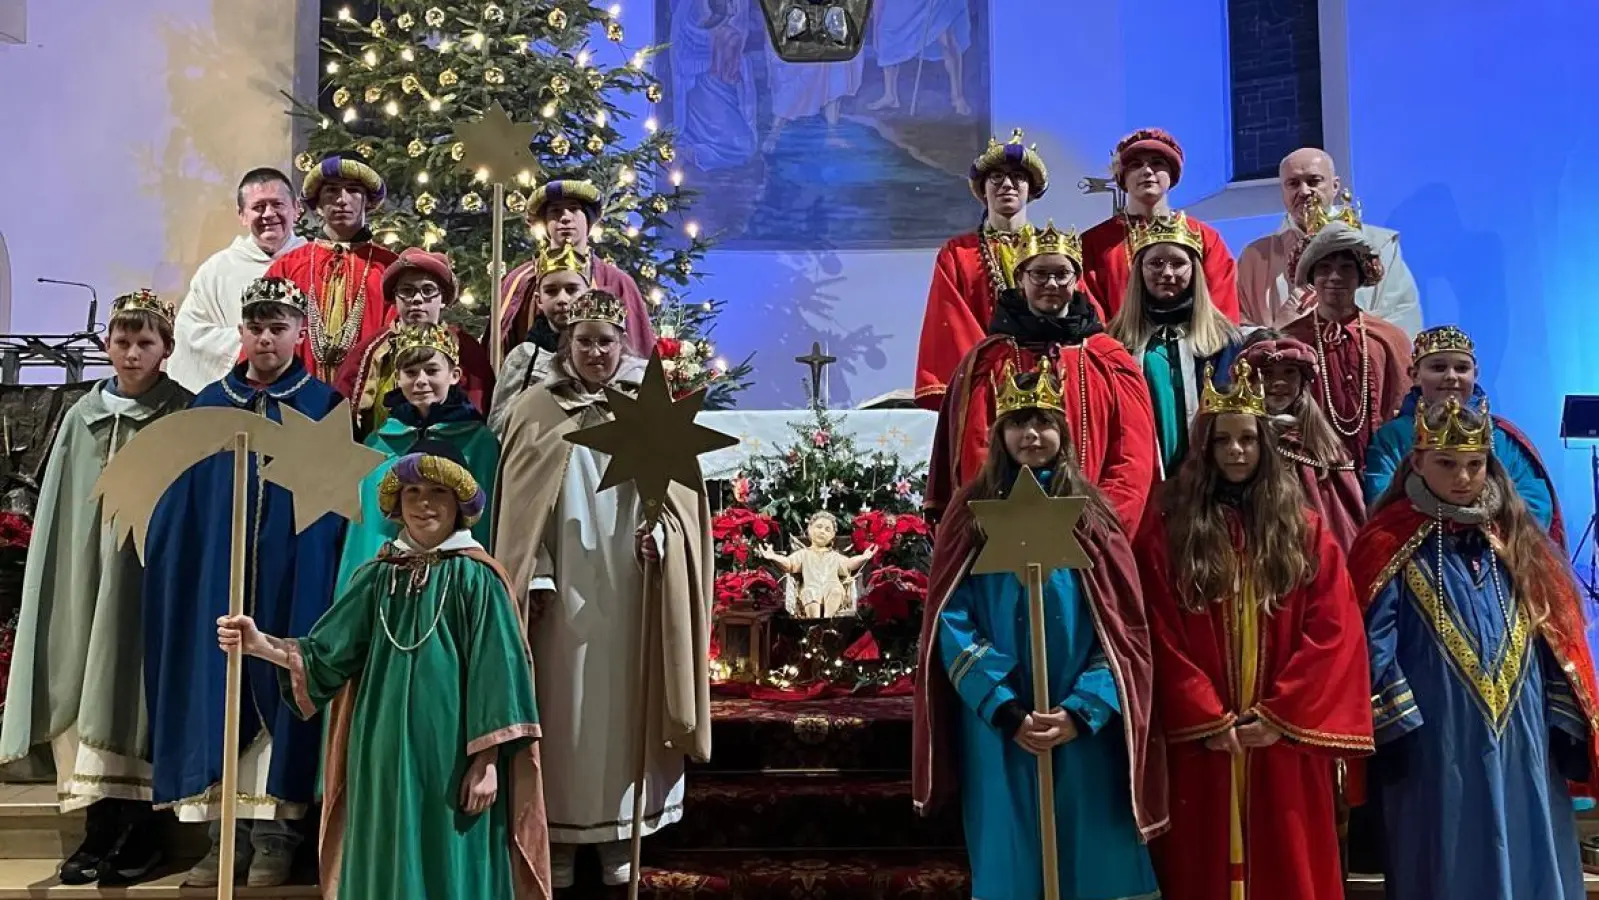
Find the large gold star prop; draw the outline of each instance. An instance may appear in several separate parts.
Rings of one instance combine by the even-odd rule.
[[[463,170],[475,174],[486,173],[485,180],[491,183],[509,184],[525,172],[530,182],[538,180],[543,171],[529,146],[536,130],[536,125],[515,123],[497,101],[477,120],[454,123],[454,135],[463,147],[464,153],[459,165]]]
[[[658,351],[651,356],[636,398],[608,386],[605,390],[614,419],[564,436],[566,440],[610,456],[598,490],[604,490],[632,480],[645,507],[645,520],[651,528],[658,520],[670,483],[675,482],[699,494],[704,488],[698,457],[702,454],[737,445],[737,438],[694,423],[704,401],[704,389],[674,401]]]
[[[986,540],[971,570],[975,574],[1011,572],[1026,583],[1029,565],[1039,565],[1042,570],[1091,568],[1092,562],[1077,539],[1075,528],[1086,506],[1087,498],[1079,496],[1052,497],[1047,494],[1030,468],[1024,467],[1008,497],[997,500],[969,501],[969,507],[986,535]]]
[[[297,531],[304,531],[326,514],[333,513],[351,522],[360,522],[362,513],[360,487],[363,479],[386,459],[383,453],[352,441],[352,413],[348,403],[341,403],[320,420],[312,420],[291,407],[281,406],[282,424],[272,444],[278,450],[261,470],[262,477],[289,490],[292,496]]]

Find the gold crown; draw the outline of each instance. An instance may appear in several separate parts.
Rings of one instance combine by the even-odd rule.
[[[1052,366],[1048,356],[1041,356],[1036,370],[1037,380],[1032,389],[1024,390],[1017,385],[1014,361],[1007,359],[1000,374],[1002,380],[996,387],[996,418],[1024,409],[1048,409],[1064,413],[1062,391],[1051,374]]]
[[[1318,194],[1312,194],[1306,202],[1304,229],[1307,235],[1313,235],[1330,222],[1339,221],[1360,232],[1362,226],[1360,204],[1353,197],[1349,190],[1345,189],[1335,198],[1339,203],[1330,209],[1326,208]]]
[[[1424,330],[1418,333],[1414,340],[1412,358],[1414,363],[1426,356],[1442,352],[1460,352],[1468,355],[1475,359],[1474,343],[1464,331],[1453,325],[1445,325]]]
[[[1239,357],[1231,368],[1232,382],[1226,392],[1218,391],[1214,383],[1214,363],[1207,363],[1200,407],[1200,414],[1241,414],[1264,418],[1268,416],[1262,379],[1254,377],[1253,367],[1244,359]]]
[[[1158,243],[1178,244],[1202,255],[1204,251],[1203,236],[1197,225],[1192,224],[1185,214],[1181,212],[1167,215],[1133,219],[1130,223],[1127,238],[1130,260],[1147,248]]]
[[[1015,165],[1027,172],[1030,180],[1030,199],[1041,197],[1048,189],[1048,171],[1042,157],[1038,154],[1036,144],[1024,146],[1022,129],[1016,128],[1007,142],[1001,143],[996,137],[991,137],[984,152],[973,161],[969,174],[969,179],[972,192],[980,200],[984,199],[982,182],[991,171],[1003,165]]]
[[[150,289],[142,288],[133,292],[119,296],[112,303],[111,312],[113,316],[123,312],[143,311],[156,315],[170,324],[174,322],[174,310],[173,305],[162,300]]]
[[[614,295],[606,291],[598,289],[591,289],[579,296],[573,304],[568,321],[572,324],[585,321],[609,323],[625,330],[626,324],[626,310],[624,304]]]
[[[588,254],[578,249],[572,244],[564,244],[558,247],[541,246],[536,259],[536,269],[538,277],[561,271],[570,271],[586,276],[589,260]]]
[[[410,349],[422,348],[434,349],[454,362],[460,360],[459,339],[448,326],[441,324],[425,324],[421,325],[400,325],[392,339],[392,346],[395,359]]]
[[[1057,254],[1066,256],[1074,262],[1080,271],[1083,265],[1082,241],[1074,228],[1064,232],[1057,230],[1051,219],[1042,231],[1031,229],[1027,242],[1018,256],[1018,266],[1037,256],[1047,254]]]
[[[1493,421],[1489,411],[1488,400],[1484,398],[1477,412],[1482,422],[1477,428],[1467,427],[1463,418],[1465,408],[1458,398],[1450,397],[1442,403],[1446,413],[1445,423],[1435,431],[1427,426],[1428,407],[1422,402],[1417,403],[1414,422],[1414,450],[1478,452],[1491,451]]]

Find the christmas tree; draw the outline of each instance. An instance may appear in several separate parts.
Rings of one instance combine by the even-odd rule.
[[[492,188],[461,166],[455,124],[475,119],[497,101],[517,120],[538,126],[530,147],[544,171],[524,173],[508,188],[504,256],[509,266],[532,255],[537,236],[521,222],[536,184],[558,177],[591,179],[605,194],[602,217],[591,230],[590,248],[633,276],[650,305],[658,333],[676,342],[675,386],[688,389],[709,383],[708,407],[726,406],[750,373],[748,360],[731,366],[709,340],[721,302],[686,296],[710,242],[687,215],[696,193],[683,184],[670,132],[659,129],[652,114],[642,122],[642,136],[629,142],[617,125],[636,117],[635,108],[660,102],[663,89],[647,68],[658,47],[629,50],[616,5],[604,10],[581,0],[542,0],[538,3],[431,0],[387,0],[339,6],[323,24],[322,57],[325,72],[317,104],[295,100],[296,113],[311,120],[308,149],[295,163],[304,172],[326,152],[354,149],[388,180],[388,201],[370,220],[376,239],[391,247],[416,246],[448,253],[462,282],[462,302],[451,314],[480,334],[497,289],[489,274]]]

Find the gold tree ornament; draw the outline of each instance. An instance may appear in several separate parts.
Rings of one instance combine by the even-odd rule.
[[[1083,497],[1051,497],[1044,490],[1031,469],[1024,467],[1008,497],[997,500],[970,501],[969,506],[986,536],[985,543],[972,568],[974,574],[1010,572],[1026,582],[1029,566],[1035,565],[1047,570],[1066,568],[1079,569],[1091,567],[1091,562],[1074,533],[1088,501]]]
[[[606,31],[607,38],[613,42],[619,43],[623,40],[624,34],[622,26],[619,22],[612,20],[607,24]]]
[[[599,154],[604,150],[605,142],[602,136],[597,134],[590,135],[586,142],[585,147],[590,153]]]
[[[341,108],[345,106],[350,102],[352,95],[349,88],[340,86],[331,97],[333,105],[337,108]]]
[[[563,96],[570,91],[570,82],[565,76],[558,74],[549,79],[549,87],[552,93],[558,97]]]
[[[380,17],[372,21],[369,27],[370,32],[374,37],[381,38],[386,37],[386,29]]]
[[[646,97],[649,102],[660,102],[663,97],[663,89],[659,83],[651,83],[646,89]]]
[[[475,192],[469,192],[461,197],[460,203],[463,210],[470,213],[474,213],[482,211],[484,205],[482,197]]]
[[[438,81],[441,87],[448,88],[456,85],[459,81],[459,75],[452,69],[447,69],[440,73]]]
[[[504,10],[500,7],[494,4],[489,4],[483,9],[482,14],[484,21],[492,23],[499,23],[504,21],[505,15]]]
[[[414,202],[416,210],[420,215],[427,216],[432,214],[437,209],[437,199],[428,192],[424,192],[415,198]]]
[[[605,85],[605,75],[597,69],[588,69],[585,78],[591,89],[599,90]]]
[[[424,12],[424,20],[427,25],[434,28],[440,27],[444,24],[446,17],[445,11],[437,7],[431,7]]]
[[[295,166],[297,170],[303,173],[308,173],[315,167],[317,160],[316,156],[308,152],[302,152],[295,157]]]
[[[403,13],[396,18],[395,25],[402,30],[409,30],[415,26],[415,20],[412,14],[408,13]]]
[[[558,156],[565,156],[571,151],[571,144],[569,138],[562,134],[558,134],[549,141],[549,148],[552,153]]]
[[[552,9],[547,18],[547,22],[550,28],[557,31],[562,30],[567,27],[568,21],[567,15],[562,9]]]
[[[501,85],[505,83],[505,75],[502,69],[495,67],[489,67],[484,72],[484,79],[487,84],[494,85]]]
[[[421,89],[421,85],[420,80],[413,74],[408,74],[402,77],[401,86],[403,93],[408,94],[414,93]]]
[[[662,144],[658,149],[658,155],[661,161],[669,163],[676,159],[675,149],[669,144]]]

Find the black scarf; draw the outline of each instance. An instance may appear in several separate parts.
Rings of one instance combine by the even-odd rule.
[[[544,350],[552,353],[556,351],[558,342],[558,332],[541,312],[534,315],[532,324],[525,339]]]
[[[1020,345],[1079,345],[1094,334],[1102,333],[1104,329],[1093,307],[1081,291],[1074,291],[1061,315],[1056,317],[1041,317],[1033,311],[1020,290],[1012,288],[1001,292],[988,327],[988,334],[1010,336]]]
[[[1215,486],[1215,498],[1217,502],[1236,511],[1242,512],[1250,491],[1255,481],[1255,475],[1251,476],[1246,482],[1237,483],[1232,482],[1219,476]]]
[[[1152,324],[1158,327],[1188,326],[1191,322],[1194,301],[1191,289],[1168,306],[1157,306],[1146,301],[1143,312],[1146,319]]]

